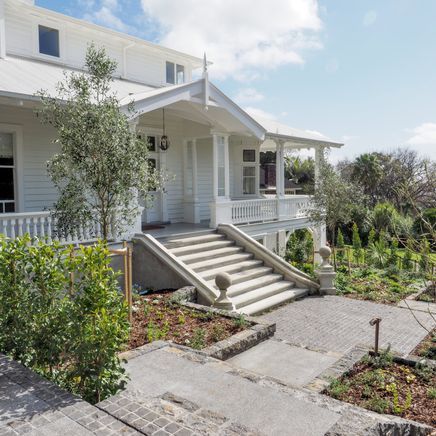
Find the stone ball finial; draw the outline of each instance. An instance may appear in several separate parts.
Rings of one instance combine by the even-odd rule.
[[[331,250],[330,248],[326,246],[323,246],[319,248],[319,254],[323,259],[328,258],[329,258],[331,254]]]
[[[229,274],[224,272],[222,273],[218,273],[215,278],[215,283],[218,288],[218,289],[222,290],[227,289],[231,286],[232,282],[232,280]]]

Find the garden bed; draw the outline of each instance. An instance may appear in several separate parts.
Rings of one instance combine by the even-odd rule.
[[[422,285],[422,279],[415,277],[412,273],[395,271],[383,270],[370,267],[361,267],[353,269],[350,275],[345,267],[339,267],[337,272],[336,285],[338,294],[351,298],[374,301],[374,302],[386,304],[396,304],[408,296],[416,292]]]
[[[436,360],[436,328],[429,333],[427,335],[418,345],[411,354],[414,355],[425,358]]]
[[[250,317],[200,305],[188,300],[195,299],[195,289],[188,287],[178,291],[166,290],[154,292],[145,296],[136,296],[134,300],[132,325],[127,350],[134,350],[155,341],[166,341],[199,350],[212,357],[225,360],[261,342],[274,334],[275,324],[262,323]],[[130,351],[122,354],[128,359]]]
[[[417,421],[432,426],[436,426],[436,371],[434,366],[423,366],[412,361],[408,362],[403,359],[395,359],[385,351],[378,357],[367,355],[339,378],[332,381],[324,393],[335,398],[379,413],[396,415],[406,419]]]

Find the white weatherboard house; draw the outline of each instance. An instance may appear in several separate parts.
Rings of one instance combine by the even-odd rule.
[[[317,174],[324,149],[342,145],[320,135],[294,129],[275,122],[254,119],[208,80],[207,68],[202,59],[150,43],[146,41],[57,13],[34,5],[32,0],[0,0],[0,232],[12,237],[28,232],[34,235],[51,237],[54,227],[49,211],[58,196],[46,172],[46,162],[57,150],[54,131],[40,123],[33,112],[39,103],[36,92],[44,88],[54,95],[56,83],[62,80],[64,71],[79,70],[83,67],[86,50],[90,42],[106,48],[108,55],[119,63],[113,87],[123,109],[134,101],[135,117],[129,121],[138,134],[148,138],[154,164],[174,176],[162,192],[155,192],[152,206],[145,209],[132,233],[145,233],[137,237],[143,247],[153,254],[161,267],[173,272],[182,282],[194,284],[204,301],[211,303],[219,293],[213,281],[217,272],[228,272],[234,281],[228,291],[238,311],[253,313],[315,290],[320,287],[302,273],[283,262],[273,252],[283,253],[288,235],[297,228],[313,229],[317,248],[325,241],[325,229],[312,227],[303,213],[310,197],[301,195],[285,195],[284,154],[287,149],[314,148]],[[260,153],[267,150],[277,151],[276,195],[261,195],[259,188],[259,171]],[[91,240],[99,229],[79,229],[67,240],[77,242]],[[164,133],[170,140],[170,147],[164,151],[160,145]],[[202,79],[192,80],[192,72],[202,67]]]

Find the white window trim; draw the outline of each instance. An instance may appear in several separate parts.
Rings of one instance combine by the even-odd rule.
[[[33,22],[33,56],[37,58],[54,62],[61,63],[65,63],[66,55],[66,45],[65,28],[59,23],[43,19],[38,19]],[[45,54],[39,52],[39,25],[58,30],[59,34],[59,52],[60,56],[58,57]]]
[[[16,213],[24,212],[24,199],[23,176],[23,133],[22,126],[11,124],[6,124],[0,123],[0,132],[5,133],[9,133],[13,134],[14,146],[14,166],[15,168],[14,175],[15,214]]]
[[[258,156],[259,154],[256,148],[248,146],[243,146],[241,150],[241,160],[242,164],[241,179],[241,183],[242,193],[243,197],[257,197],[257,187],[259,183],[258,173],[257,169],[258,163]],[[255,182],[255,187],[254,192],[255,193],[249,194],[244,193],[244,167],[255,167],[254,176],[250,176],[250,178],[254,178]],[[254,150],[255,154],[255,161],[251,162],[244,162],[243,158],[243,154],[244,150]]]
[[[165,62],[164,66],[165,72],[165,81],[166,85],[170,86],[177,85],[185,83],[187,83],[187,69],[186,65],[173,61],[166,59]],[[168,82],[167,81],[166,66],[167,62],[173,64],[174,66],[174,77],[175,81],[174,83]],[[183,82],[179,83],[177,81],[177,66],[179,66],[183,67],[184,71],[184,78]]]

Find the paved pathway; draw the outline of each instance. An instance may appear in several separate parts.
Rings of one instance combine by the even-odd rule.
[[[19,364],[0,354],[0,435],[19,435],[26,434],[34,436],[47,436],[72,435],[76,436],[107,435],[135,435],[139,433],[110,415],[66,392]]]
[[[372,345],[374,340],[374,327],[369,326],[369,321],[375,317],[383,318],[380,325],[381,339],[381,346],[385,347],[391,343],[392,350],[404,354],[409,354],[427,333],[424,329],[420,327],[408,309],[336,296],[326,296],[322,297],[309,297],[284,306],[260,317],[264,321],[276,323],[277,327],[275,337],[295,345],[306,347],[313,350],[319,350],[340,353],[345,353],[357,345],[365,344]],[[430,328],[436,324],[427,312],[418,311],[414,315],[426,326]]]

